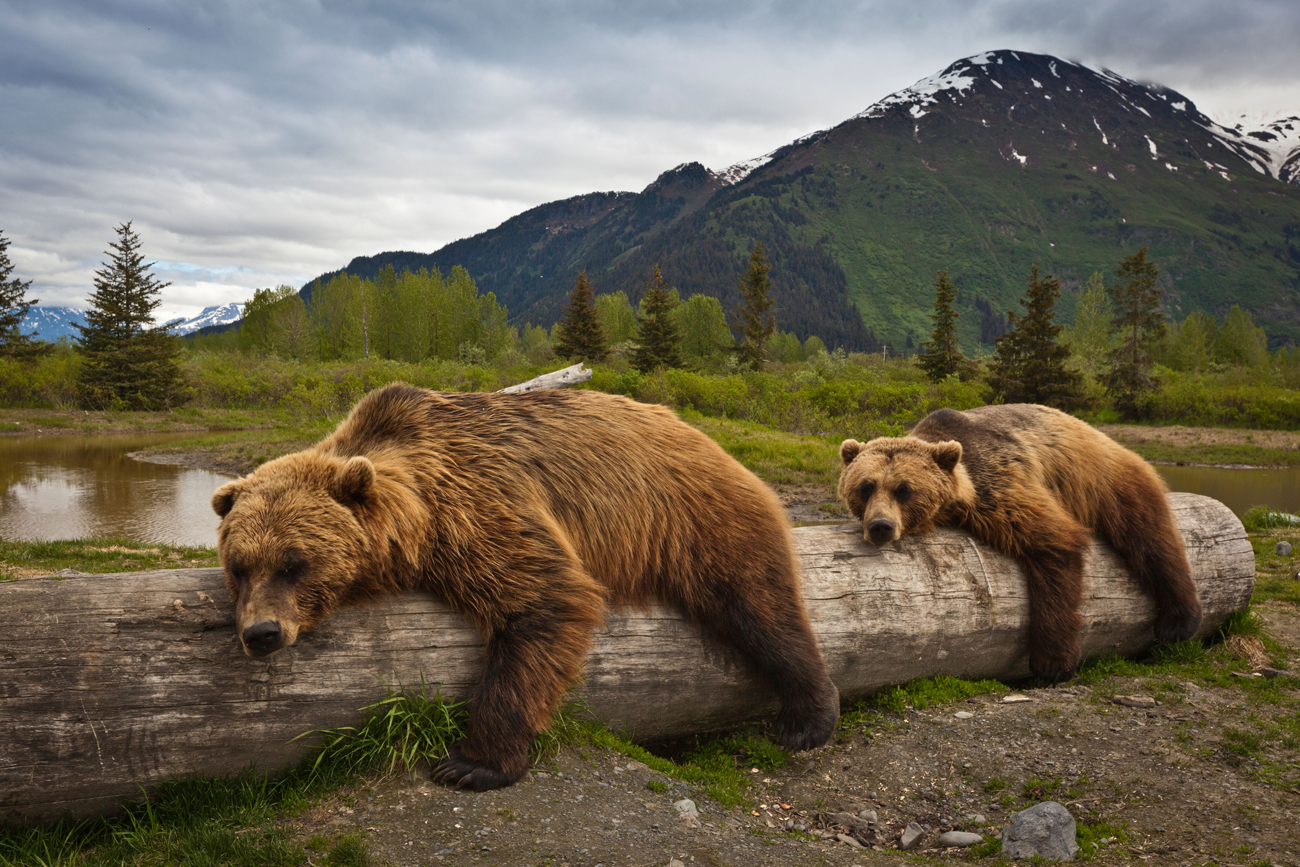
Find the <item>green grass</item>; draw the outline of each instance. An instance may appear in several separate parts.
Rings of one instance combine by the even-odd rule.
[[[1128,833],[1126,825],[1101,822],[1091,824],[1076,822],[1076,842],[1079,847],[1078,860],[1091,860],[1105,850],[1128,841]]]
[[[948,676],[921,678],[900,686],[891,687],[876,693],[864,702],[863,709],[873,709],[901,715],[908,707],[920,710],[936,705],[951,703],[980,695],[1008,693],[1010,688],[997,680],[969,680]]]
[[[21,575],[52,574],[67,569],[89,573],[106,573],[150,570],[171,568],[219,566],[217,551],[213,548],[141,543],[119,538],[64,541],[0,541],[0,580],[12,579]]]
[[[1210,465],[1240,465],[1260,467],[1300,467],[1300,452],[1295,449],[1263,447],[1245,444],[1198,444],[1174,445],[1159,443],[1127,443],[1126,447],[1148,460],[1157,463],[1179,463]]]

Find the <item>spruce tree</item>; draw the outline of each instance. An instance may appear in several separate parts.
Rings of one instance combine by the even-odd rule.
[[[10,243],[0,231],[0,355],[14,357],[27,357],[41,352],[45,347],[32,341],[34,334],[22,334],[21,323],[30,308],[40,299],[24,300],[26,292],[32,282],[10,277],[14,268],[7,254]]]
[[[579,272],[574,286],[570,293],[561,323],[562,331],[555,352],[559,357],[593,362],[603,360],[608,353],[607,341],[596,310],[594,294],[584,271]]]
[[[931,341],[921,343],[922,353],[915,358],[918,366],[933,382],[940,382],[947,376],[957,374],[962,368],[964,359],[961,353],[956,324],[959,315],[954,308],[957,292],[955,285],[949,280],[947,269],[938,271],[935,285],[934,328]]]
[[[631,363],[640,371],[648,373],[660,367],[682,367],[681,338],[675,315],[678,300],[664,285],[659,266],[656,265],[642,300],[642,315],[638,317],[636,345],[631,356]]]
[[[1026,311],[1020,316],[1007,311],[1010,330],[996,341],[995,355],[990,367],[989,383],[993,391],[1006,403],[1038,403],[1069,411],[1077,406],[1081,396],[1081,374],[1067,367],[1069,349],[1058,341],[1064,326],[1054,323],[1054,302],[1060,295],[1059,281],[1051,274],[1040,280],[1036,264],[1028,280],[1027,298],[1020,299]]]
[[[96,274],[85,326],[80,325],[79,352],[85,357],[79,382],[84,399],[93,405],[134,409],[159,409],[167,406],[178,397],[182,386],[177,339],[155,324],[153,311],[161,304],[160,291],[170,284],[159,282],[150,272],[151,266],[139,251],[140,240],[128,221],[115,229],[119,239],[110,245],[109,260]]]
[[[1111,351],[1111,371],[1101,379],[1117,410],[1126,418],[1139,418],[1150,394],[1156,389],[1157,383],[1152,375],[1153,353],[1165,336],[1166,326],[1159,305],[1162,290],[1156,284],[1160,272],[1155,263],[1147,260],[1147,247],[1143,246],[1138,252],[1121,260],[1114,272],[1118,279],[1108,290],[1115,313],[1112,324],[1116,334],[1116,342]]]
[[[769,294],[771,284],[768,278],[770,267],[766,262],[761,242],[757,242],[751,252],[747,272],[740,277],[740,291],[742,302],[735,316],[737,329],[742,336],[734,350],[741,364],[760,371],[766,359],[766,341],[776,332],[775,316],[768,313],[774,303]]]

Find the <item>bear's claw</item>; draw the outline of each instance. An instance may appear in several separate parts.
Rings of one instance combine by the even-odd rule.
[[[473,761],[466,757],[457,743],[449,747],[447,756],[433,770],[431,776],[435,781],[455,788],[482,791],[506,787],[519,780],[526,772],[526,768],[516,773],[508,773]]]
[[[1068,681],[1076,675],[1078,666],[1078,658],[1070,660],[1059,657],[1052,657],[1048,656],[1036,659],[1031,658],[1030,663],[1031,673],[1039,685],[1048,685]]]

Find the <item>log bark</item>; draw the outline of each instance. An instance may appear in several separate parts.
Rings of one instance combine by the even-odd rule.
[[[444,696],[467,696],[482,667],[482,641],[468,625],[434,598],[415,594],[336,614],[294,646],[270,658],[253,660],[240,653],[220,570],[214,568],[18,580],[0,584],[0,820],[26,821],[103,812],[165,779],[191,774],[224,775],[249,767],[272,771],[298,760],[310,745],[301,733],[358,722],[358,709],[385,696],[385,684],[441,683]],[[831,673],[846,701],[919,676],[948,675],[1013,679],[1028,674],[1021,644],[1028,616],[1024,582],[1013,563],[977,545],[965,534],[947,529],[877,550],[863,542],[857,524],[796,529],[808,611]],[[604,723],[643,740],[707,730],[771,712],[770,689],[753,683],[744,664],[671,611],[656,607],[646,611],[613,611],[596,639],[577,692]],[[1241,524],[1225,506],[1202,496],[1170,495],[1206,613],[1201,635],[1211,635],[1231,613],[1247,606],[1253,589],[1254,556]],[[1084,655],[1140,653],[1152,642],[1152,611],[1108,549],[1098,546],[1089,558],[1083,641]]]
[[[593,371],[586,369],[580,363],[563,369],[544,374],[527,381],[501,389],[497,393],[524,393],[538,390],[563,388],[587,382],[593,377]]]

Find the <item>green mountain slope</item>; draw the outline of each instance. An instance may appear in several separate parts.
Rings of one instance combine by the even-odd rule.
[[[908,352],[929,333],[934,273],[945,267],[960,290],[961,336],[968,353],[997,334],[1003,310],[1016,308],[1031,265],[1058,276],[1065,290],[1059,313],[1068,321],[1074,292],[1094,270],[1109,276],[1118,260],[1145,244],[1162,271],[1168,307],[1177,319],[1197,309],[1223,317],[1235,303],[1250,311],[1275,346],[1300,340],[1300,188],[1273,177],[1284,163],[1260,138],[1218,126],[1178,93],[1042,55],[999,50],[958,61],[939,74],[889,97],[834,128],[805,137],[762,159],[717,174],[691,163],[666,172],[642,193],[596,193],[534,208],[494,229],[427,254],[389,253],[355,259],[345,270],[365,277],[383,267],[466,267],[484,290],[494,291],[516,321],[554,322],[577,270],[585,268],[599,293],[622,289],[636,300],[654,263],[685,296],[702,291],[735,306],[737,278],[753,240],[762,240],[772,262],[779,327],[856,349],[876,349],[880,343]]]

